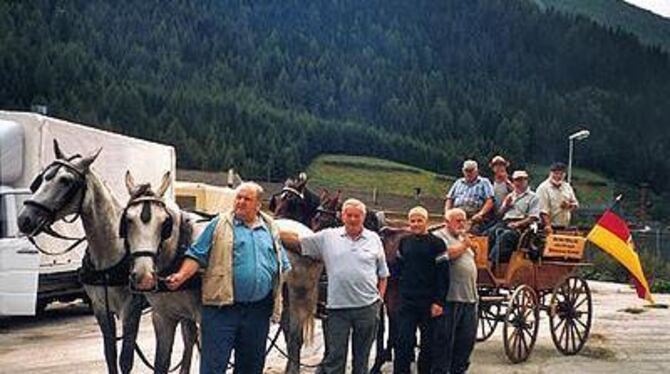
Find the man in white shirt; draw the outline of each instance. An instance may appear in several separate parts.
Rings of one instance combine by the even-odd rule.
[[[538,186],[536,193],[539,199],[541,220],[544,225],[544,230],[548,234],[553,232],[553,227],[566,227],[570,225],[571,213],[579,207],[579,203],[575,195],[573,188],[565,181],[566,169],[566,165],[560,162],[556,162],[550,166],[550,174],[548,178]]]

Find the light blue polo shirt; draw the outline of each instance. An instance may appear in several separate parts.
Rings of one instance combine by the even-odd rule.
[[[376,302],[380,297],[377,286],[380,278],[387,278],[389,274],[382,243],[378,235],[370,230],[364,229],[359,237],[353,239],[346,234],[344,227],[324,229],[312,235],[301,238],[302,254],[323,261],[328,277],[328,289],[327,306],[331,309],[353,308],[368,306]]]

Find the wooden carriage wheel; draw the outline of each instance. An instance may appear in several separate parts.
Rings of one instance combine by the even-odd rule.
[[[483,302],[478,305],[478,323],[476,339],[477,342],[482,342],[488,339],[494,332],[501,317],[499,317],[501,308],[499,302]]]
[[[587,283],[583,278],[576,276],[571,276],[554,288],[549,309],[550,328],[552,339],[557,349],[565,355],[573,355],[578,353],[583,347],[589,335],[592,321],[592,300],[590,290]]]
[[[499,290],[495,288],[482,287],[478,289],[479,295],[479,301],[477,309],[478,315],[476,341],[478,342],[482,342],[486,340],[494,333],[499,321],[502,321],[503,310],[502,305],[504,298],[499,292]]]
[[[539,306],[536,293],[532,288],[525,284],[516,288],[512,295],[508,305],[503,328],[503,340],[505,352],[510,361],[514,363],[519,363],[527,360],[533,348],[537,338],[539,323]]]

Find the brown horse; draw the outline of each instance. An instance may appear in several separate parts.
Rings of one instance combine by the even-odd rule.
[[[336,227],[342,225],[339,215],[341,209],[340,192],[331,197],[326,190],[319,197],[306,187],[307,177],[303,172],[298,178],[289,178],[280,192],[272,196],[270,206],[276,217],[291,219],[302,223],[316,231],[330,227]],[[386,295],[384,299],[386,314],[389,320],[389,333],[385,346],[384,342],[385,328],[383,309],[380,316],[381,321],[377,337],[377,345],[375,363],[370,373],[378,373],[382,365],[391,359],[396,333],[396,320],[398,301],[397,279],[392,274],[388,284]],[[407,230],[390,228],[382,228],[383,219],[375,211],[368,211],[364,222],[365,227],[380,234],[384,245],[385,254],[390,267],[394,266],[400,238],[408,234]],[[299,362],[301,341],[297,343],[290,339],[297,339],[302,334],[289,332],[286,336],[289,349],[289,361],[286,372],[293,373],[299,369]],[[319,284],[319,298],[320,304],[325,305],[325,279],[323,275]],[[318,286],[314,282],[313,287]]]

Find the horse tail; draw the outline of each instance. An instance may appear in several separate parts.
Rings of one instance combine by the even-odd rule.
[[[305,318],[302,325],[303,339],[305,345],[311,345],[314,340],[315,322],[315,314],[313,310],[312,312],[308,313]]]

